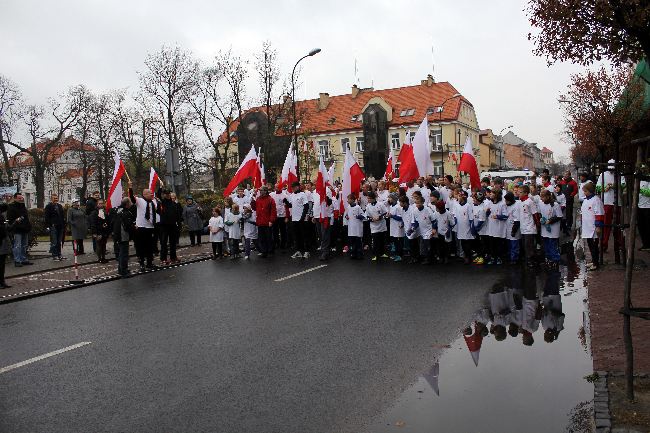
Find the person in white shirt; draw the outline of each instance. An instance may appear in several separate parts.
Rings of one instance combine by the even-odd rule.
[[[602,237],[602,243],[601,247],[603,252],[607,252],[609,239],[612,229],[612,225],[615,211],[620,213],[620,207],[622,192],[619,188],[618,204],[616,198],[615,175],[613,170],[615,169],[615,160],[612,159],[608,161],[609,166],[607,170],[600,174],[596,184],[596,191],[602,195],[602,200],[604,207],[604,221]],[[615,245],[622,245],[621,231],[618,229],[614,231],[615,241]],[[625,186],[625,177],[621,176],[620,181],[621,188]]]
[[[362,241],[363,233],[363,222],[365,219],[364,213],[358,204],[354,194],[349,194],[347,198],[348,205],[344,214],[344,218],[347,222],[347,231],[349,251],[351,259],[362,259],[363,257]]]
[[[239,210],[239,206],[234,202],[232,205],[231,211],[228,213],[224,223],[228,228],[228,232],[230,243],[230,249],[231,259],[235,259],[240,257],[239,244],[241,237],[241,222],[242,216]]]
[[[441,263],[446,264],[448,263],[448,245],[453,241],[452,230],[456,223],[454,217],[451,212],[447,211],[445,204],[441,199],[435,203],[435,210],[433,218],[434,234],[432,238],[432,242],[435,242],[435,248],[438,257]]]
[[[221,210],[217,207],[215,207],[212,212],[212,216],[208,222],[209,238],[212,248],[212,255],[213,259],[218,259],[223,257],[224,228],[224,221],[221,215]]]
[[[399,197],[397,193],[390,193],[388,202],[390,206],[388,215],[390,219],[389,225],[392,255],[392,260],[398,262],[402,260],[404,241],[405,232],[403,215],[408,209],[408,198],[404,196]]]
[[[545,282],[542,299],[542,306],[541,323],[544,330],[544,342],[551,343],[558,339],[559,334],[564,328],[564,321],[565,315],[562,310],[562,298],[559,292],[560,278],[561,277],[559,271],[553,271],[548,274]]]
[[[320,194],[314,193],[318,198],[318,203],[314,203],[314,222],[319,227],[320,239],[320,251],[319,260],[324,261],[328,259],[329,255],[332,231],[334,220],[334,204],[330,194],[326,194],[325,199],[321,202]]]
[[[388,258],[384,251],[385,245],[385,238],[387,230],[386,221],[386,217],[388,210],[384,204],[378,202],[376,194],[372,191],[367,194],[368,202],[365,211],[365,218],[369,221],[372,241],[372,261],[376,261],[380,258]]]
[[[236,195],[232,198],[234,203],[238,205],[239,209],[242,210],[246,205],[250,205],[251,201],[250,193],[246,191],[245,191],[243,187],[238,187],[236,191]]]
[[[473,225],[473,206],[467,200],[468,196],[466,191],[460,190],[458,193],[458,197],[450,210],[456,219],[456,227],[457,237],[460,241],[464,256],[464,260],[465,264],[470,264],[471,262],[472,243],[474,242],[475,236],[472,229]]]
[[[579,188],[578,192],[579,202],[581,205],[585,198],[585,192],[584,194],[583,186],[587,183],[591,183],[591,180],[588,179],[588,174],[586,173],[580,173],[579,178]]]
[[[284,200],[284,204],[290,209],[292,234],[296,250],[296,252],[290,257],[295,258],[309,258],[309,253],[306,248],[305,243],[305,222],[308,218],[309,204],[305,193],[300,190],[300,183],[296,181],[292,185],[293,193],[288,195],[288,197]]]
[[[559,204],[555,201],[553,193],[548,190],[543,190],[541,194],[541,202],[539,206],[540,215],[541,235],[543,242],[545,257],[548,264],[557,266],[560,260],[559,241],[562,216],[562,211]]]
[[[502,265],[503,261],[503,256],[507,249],[505,243],[506,233],[507,207],[506,203],[502,198],[502,193],[500,189],[496,188],[492,192],[492,196],[490,200],[486,201],[487,209],[489,213],[487,216],[487,232],[489,243],[490,258],[488,264]]]
[[[431,263],[431,239],[434,234],[433,223],[434,217],[434,213],[430,207],[424,205],[424,198],[420,195],[414,195],[415,203],[411,212],[412,217],[411,222],[411,230],[417,229],[419,232],[419,256],[423,259],[421,263],[424,265]]]
[[[520,201],[515,200],[514,194],[511,191],[505,194],[506,212],[507,217],[506,222],[506,239],[508,243],[508,253],[510,264],[512,265],[516,264],[519,259],[520,241],[521,235],[519,228],[520,223],[519,221],[520,217],[519,215]]]
[[[257,245],[258,233],[258,229],[256,219],[256,212],[252,210],[250,205],[246,205],[242,213],[243,228],[244,242],[244,259],[249,260],[252,247],[253,244],[259,250]]]
[[[473,222],[472,230],[476,240],[474,244],[474,249],[477,255],[473,262],[474,264],[481,265],[485,263],[484,257],[486,253],[487,237],[487,223],[486,225],[487,218],[484,193],[476,192],[473,196],[473,205],[472,210],[473,214],[472,218]]]
[[[640,183],[640,187],[638,201],[638,217],[637,219],[640,236],[642,244],[639,251],[650,251],[650,182],[646,180],[642,180]]]
[[[273,247],[285,250],[288,245],[287,231],[288,215],[287,208],[284,201],[287,197],[287,194],[285,190],[281,188],[276,188],[276,190],[270,194],[271,198],[274,200],[276,207],[277,217],[273,225]]]
[[[136,227],[135,242],[137,246],[136,250],[141,270],[156,268],[153,264],[153,252],[157,241],[155,237],[155,224],[160,221],[159,214],[159,204],[153,193],[149,188],[142,191],[142,197],[135,197],[132,188],[132,182],[128,181],[128,187],[129,197],[132,203],[136,205],[136,219],[135,223]]]
[[[555,200],[560,207],[562,211],[562,220],[560,224],[562,230],[568,237],[569,233],[569,229],[567,225],[566,214],[567,216],[567,199],[566,195],[562,192],[562,185],[557,184],[554,186]],[[570,198],[573,199],[573,197]]]
[[[581,209],[581,226],[582,238],[587,240],[588,245],[592,259],[592,263],[586,268],[589,270],[595,270],[599,268],[599,238],[604,222],[604,208],[601,200],[595,193],[596,186],[592,183],[588,183],[583,186],[585,194],[585,199],[582,204]]]
[[[533,266],[533,260],[535,253],[535,238],[538,232],[537,228],[539,213],[536,201],[533,197],[529,196],[530,192],[530,185],[524,185],[520,187],[521,194],[519,198],[520,200],[520,206],[516,221],[520,223],[518,227],[523,238],[525,259],[528,266]]]
[[[377,197],[377,202],[384,205],[384,206],[388,207],[388,200],[390,192],[387,188],[386,186],[386,182],[382,181],[379,181],[378,184],[377,193],[376,191]]]

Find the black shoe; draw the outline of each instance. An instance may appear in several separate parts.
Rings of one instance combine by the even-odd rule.
[[[146,271],[146,268],[144,264],[140,264],[140,272],[142,272]]]
[[[26,261],[21,263],[23,266],[33,265],[33,263],[29,261]]]
[[[23,264],[19,262],[15,262],[15,267],[22,267],[23,265]]]
[[[3,284],[0,284],[0,289],[7,289],[12,287],[12,286],[5,283],[1,283]]]

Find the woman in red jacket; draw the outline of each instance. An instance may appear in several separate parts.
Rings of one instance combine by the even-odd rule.
[[[265,257],[272,252],[273,246],[272,229],[277,217],[276,205],[274,200],[270,197],[268,188],[264,185],[260,190],[260,194],[258,198],[254,200],[251,204],[256,213],[256,220],[258,228],[258,234],[259,254],[261,257]]]

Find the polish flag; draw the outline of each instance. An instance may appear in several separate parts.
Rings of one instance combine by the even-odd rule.
[[[478,366],[479,360],[480,351],[482,343],[482,339],[483,339],[482,335],[475,330],[473,334],[469,336],[463,335],[464,339],[472,357],[475,366]]]
[[[235,188],[241,183],[248,178],[252,178],[254,179],[259,176],[259,170],[257,162],[257,156],[254,145],[251,145],[251,149],[246,156],[232,179],[224,190],[223,195],[224,197],[230,195]]]
[[[472,143],[470,137],[468,136],[465,143],[463,153],[461,157],[459,166],[458,167],[458,171],[468,173],[470,177],[470,183],[472,189],[480,189],[480,178],[478,170],[477,163],[474,157]]]
[[[407,130],[406,135],[406,139],[402,147],[398,156],[398,160],[400,161],[399,178],[401,183],[405,183],[417,179],[419,175],[417,170],[417,166],[414,158],[413,149],[410,138],[410,134]]]
[[[121,205],[121,201],[123,197],[123,190],[121,182],[122,177],[126,172],[124,164],[119,155],[116,149],[114,155],[114,163],[115,161],[114,171],[106,202],[106,209],[110,209]]]
[[[253,183],[255,188],[259,188],[265,184],[266,182],[264,166],[259,157],[259,155],[257,155],[256,163],[257,167],[257,171],[256,174],[253,179]]]
[[[294,144],[292,143],[289,148],[282,170],[281,175],[277,183],[277,188],[280,189],[285,185],[290,187],[293,182],[298,180],[297,173],[297,158],[296,154],[294,150]]]
[[[326,195],[327,184],[329,184],[329,174],[327,170],[323,161],[322,154],[319,158],[319,165],[317,177],[316,182],[316,192],[319,194],[321,203],[325,201]]]
[[[335,167],[335,160],[331,165],[328,171],[328,177],[326,185],[329,186],[333,186],[334,175]]]
[[[389,155],[384,176],[384,179],[390,182],[393,179],[394,175],[394,156],[392,147],[391,145]]]
[[[160,181],[159,177],[157,173],[154,169],[155,168],[151,167],[150,172],[149,189],[153,192],[155,192],[156,184]]]
[[[365,177],[365,175],[357,162],[352,155],[349,149],[346,149],[343,174],[343,181],[341,203],[341,213],[347,205],[347,198],[349,194],[355,194],[358,198],[361,186],[361,182]]]
[[[418,177],[422,177],[434,174],[434,169],[433,162],[431,158],[431,151],[429,137],[428,121],[426,116],[425,116],[413,140],[413,153],[418,173]]]

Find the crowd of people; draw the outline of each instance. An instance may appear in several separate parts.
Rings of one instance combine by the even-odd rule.
[[[446,264],[453,260],[476,265],[515,265],[556,267],[560,261],[560,236],[570,239],[577,234],[586,241],[591,257],[590,270],[599,268],[599,248],[607,249],[615,208],[614,179],[611,170],[604,171],[599,179],[592,179],[584,172],[576,182],[569,172],[552,177],[546,169],[540,176],[510,179],[484,178],[474,191],[453,176],[419,178],[414,182],[402,183],[369,179],[362,181],[358,192],[344,196],[339,181],[320,190],[310,181],[282,187],[269,184],[256,189],[240,187],[211,210],[211,217],[206,219],[200,206],[189,195],[182,206],[173,192],[161,188],[156,193],[146,188],[137,198],[129,181],[128,194],[117,207],[108,210],[98,191],[87,199],[83,209],[76,200],[66,212],[54,193],[44,211],[45,225],[51,240],[50,252],[54,260],[65,260],[61,248],[65,231],[70,232],[76,254],[85,254],[84,239],[89,232],[99,262],[106,263],[107,243],[112,238],[120,276],[128,276],[129,245],[132,240],[141,270],[155,269],[154,256],[158,255],[163,266],[178,262],[177,247],[181,231],[185,224],[192,245],[200,245],[207,235],[215,258],[250,259],[254,251],[260,259],[288,249],[293,259],[306,259],[315,253],[321,261],[341,254],[357,261],[369,255],[370,260],[432,264]],[[12,235],[12,251],[16,267],[32,264],[27,258],[28,236],[31,226],[22,195],[18,192],[11,203],[0,210],[5,217],[0,248],[0,262],[9,252],[8,235]],[[650,213],[650,190],[646,181],[641,188],[639,209]],[[643,250],[649,248],[648,221],[639,219]],[[7,287],[2,272],[0,287]],[[576,203],[581,209],[574,213]]]

